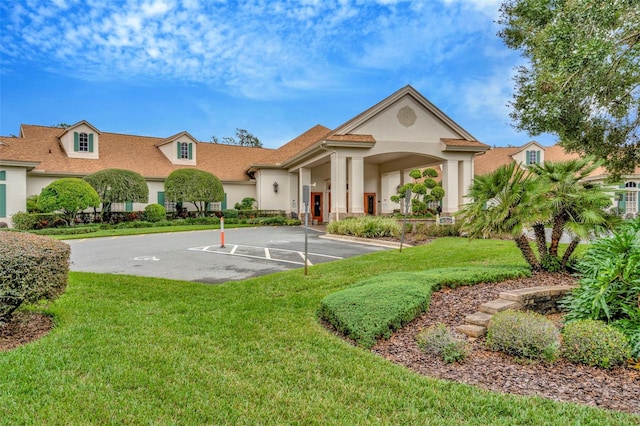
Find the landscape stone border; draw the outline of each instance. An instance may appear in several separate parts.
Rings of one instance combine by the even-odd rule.
[[[481,305],[478,312],[469,315],[465,317],[465,323],[457,327],[456,330],[470,337],[475,338],[482,337],[486,332],[490,321],[493,315],[504,310],[530,310],[545,315],[559,312],[558,303],[564,296],[572,291],[577,286],[540,286],[504,291],[499,293],[499,298],[485,303]]]

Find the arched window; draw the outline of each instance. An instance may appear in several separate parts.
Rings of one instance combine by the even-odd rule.
[[[637,188],[638,186],[636,182],[628,181],[624,185],[627,190],[624,196],[624,210],[625,214],[633,215],[637,214],[640,209],[638,192]]]

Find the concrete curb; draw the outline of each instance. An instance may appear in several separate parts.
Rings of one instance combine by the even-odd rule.
[[[342,235],[328,234],[318,236],[318,237],[337,241],[345,241],[368,245],[391,248],[400,248],[400,243],[392,241],[379,240],[373,239],[364,238]],[[411,245],[404,243],[402,247],[412,247]]]

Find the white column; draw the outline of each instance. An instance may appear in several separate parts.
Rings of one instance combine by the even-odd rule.
[[[458,209],[459,192],[458,179],[459,179],[458,164],[458,160],[447,160],[442,165],[443,172],[442,181],[443,188],[445,192],[442,208],[443,213],[455,213]]]
[[[459,205],[467,203],[473,201],[465,197],[472,183],[473,177],[473,159],[466,159],[466,160],[459,162],[459,181],[458,192],[459,196],[458,203]]]
[[[346,182],[347,178],[346,173],[346,157],[340,156],[338,152],[334,152],[331,157],[331,214],[330,221],[335,220],[339,220],[346,215]]]
[[[350,206],[349,213],[352,213],[357,216],[364,214],[364,159],[361,157],[351,157],[351,166],[349,170],[349,200]]]

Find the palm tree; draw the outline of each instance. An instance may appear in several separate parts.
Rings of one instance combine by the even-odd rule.
[[[542,183],[532,178],[530,174],[517,163],[511,163],[501,167],[489,174],[476,177],[471,186],[467,196],[473,199],[472,203],[465,204],[459,214],[463,222],[462,229],[470,238],[487,238],[500,234],[510,234],[527,262],[534,271],[541,270],[541,264],[532,249],[525,232],[525,227],[533,223],[543,223],[551,215],[544,197],[546,189]]]
[[[593,157],[586,158],[570,160],[562,162],[546,162],[542,164],[534,164],[529,167],[530,172],[535,176],[537,181],[547,188],[546,201],[551,211],[550,223],[553,225],[550,245],[547,251],[548,256],[558,259],[558,249],[562,234],[567,229],[573,237],[571,242],[564,254],[561,265],[565,266],[580,240],[592,235],[596,235],[606,229],[611,229],[615,217],[607,214],[605,210],[611,203],[609,197],[600,186],[590,183],[585,180],[603,162],[595,162]]]

